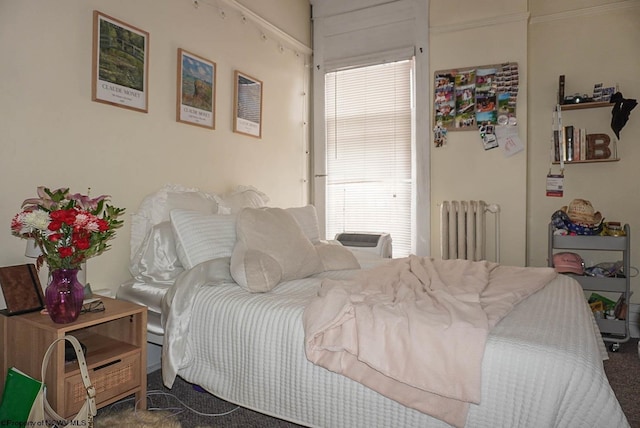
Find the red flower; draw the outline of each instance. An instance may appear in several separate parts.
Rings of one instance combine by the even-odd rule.
[[[59,210],[51,212],[50,215],[52,222],[61,222],[69,225],[73,225],[77,214],[77,210],[73,209],[69,209],[67,210]]]
[[[58,253],[62,258],[69,257],[73,254],[73,249],[70,247],[62,247],[58,248]]]
[[[11,230],[18,233],[22,228],[23,227],[22,224],[19,219],[20,215],[20,213],[18,214],[16,214],[11,221]]]
[[[90,239],[87,237],[78,237],[73,239],[73,244],[80,250],[85,250],[89,248],[90,246]]]
[[[48,239],[52,242],[55,242],[59,241],[62,237],[62,235],[58,233],[54,233],[54,234],[49,235]]]
[[[104,232],[109,230],[109,224],[106,220],[102,219],[97,219],[98,227],[100,232]]]
[[[49,230],[54,231],[58,231],[60,230],[62,226],[62,222],[55,220],[53,220],[49,223],[48,228]]]

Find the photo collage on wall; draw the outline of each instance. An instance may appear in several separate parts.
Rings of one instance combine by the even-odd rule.
[[[517,63],[504,63],[504,64],[481,66],[471,68],[440,71],[435,73],[434,82],[434,135],[441,135],[447,131],[470,130],[477,130],[482,127],[492,128],[492,125],[513,125],[517,124],[516,115],[516,106],[519,78]],[[435,143],[438,147],[444,143],[443,138],[435,138]]]

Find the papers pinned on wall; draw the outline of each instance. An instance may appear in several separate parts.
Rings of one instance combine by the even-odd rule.
[[[519,128],[516,124],[512,126],[496,126],[495,131],[499,147],[502,149],[506,157],[510,157],[524,150],[524,145],[519,137]]]

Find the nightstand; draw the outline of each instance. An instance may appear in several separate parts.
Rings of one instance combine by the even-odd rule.
[[[106,311],[81,314],[76,321],[68,324],[56,324],[46,315],[36,312],[8,317],[0,316],[0,331],[3,347],[0,377],[3,386],[7,368],[14,366],[36,379],[40,379],[42,360],[48,347],[55,339],[70,335],[74,336],[87,347],[86,360],[91,380],[97,391],[96,404],[99,409],[134,393],[139,408],[146,409],[146,341],[147,307],[106,297],[101,297]],[[65,341],[60,341],[52,355],[47,372],[46,380],[48,401],[56,412],[67,418],[76,414],[86,399],[77,362],[65,363],[64,356]]]

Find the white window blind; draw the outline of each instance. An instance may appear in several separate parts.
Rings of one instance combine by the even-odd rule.
[[[326,227],[327,237],[332,238],[338,232],[390,232],[393,242],[393,257],[403,257],[412,252],[412,194],[413,190],[412,171],[412,81],[413,60],[395,62],[337,71],[325,74],[326,156],[327,164],[326,199]]]

